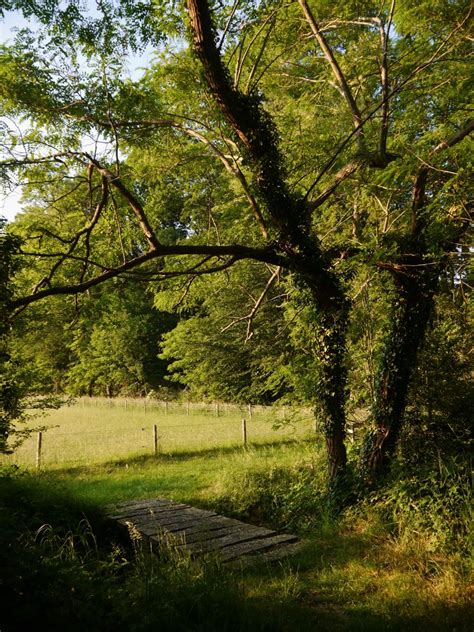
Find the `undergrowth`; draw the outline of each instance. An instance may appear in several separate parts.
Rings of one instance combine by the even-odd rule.
[[[207,478],[204,459],[199,470],[195,456],[175,462],[171,459],[134,465],[131,471],[140,483],[138,472],[156,481],[147,494],[171,493],[174,499],[203,505],[248,521],[298,533],[305,543],[301,553],[283,564],[238,571],[223,568],[216,559],[197,561],[168,547],[153,555],[133,530],[124,541],[104,522],[100,509],[103,497],[96,488],[113,479],[115,470],[111,463],[102,472],[93,468],[78,487],[77,472],[33,474],[11,469],[0,475],[0,627],[3,632],[32,629],[145,632],[149,630],[171,631],[310,630],[469,630],[471,611],[469,606],[471,493],[465,460],[451,458],[417,468],[395,467],[383,486],[348,502],[337,512],[326,492],[324,455],[318,451],[293,458],[272,451],[250,450],[226,454],[218,463],[220,478]],[[195,490],[179,481],[177,468],[193,468]],[[123,485],[124,499],[130,498],[129,480],[117,476],[114,500],[120,499],[119,485]],[[216,463],[216,455],[208,455],[208,468]],[[124,464],[116,463],[118,473]]]
[[[122,543],[91,506],[89,516],[60,490],[48,489],[29,475],[3,472],[0,478],[0,552],[1,584],[0,611],[2,632],[33,629],[92,631],[193,630],[240,630],[245,628],[249,618],[254,619],[243,603],[241,589],[234,575],[223,570],[215,559],[200,564],[185,554],[164,548],[159,556],[151,553],[140,539],[132,536],[128,542]]]
[[[312,461],[298,463],[291,467],[280,467],[226,472],[215,489],[217,507],[225,512],[276,528],[292,530],[302,534],[325,530],[363,529],[375,535],[382,534],[407,555],[430,560],[433,567],[454,563],[458,572],[468,574],[472,548],[472,521],[471,488],[466,461],[451,458],[420,470],[402,468],[395,465],[390,476],[378,490],[359,492],[356,502],[344,502],[338,507],[327,492],[324,481],[325,471],[316,456]]]

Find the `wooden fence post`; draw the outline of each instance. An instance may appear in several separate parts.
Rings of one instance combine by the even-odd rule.
[[[250,421],[252,418],[253,413],[252,410],[252,406],[249,402],[248,407],[248,411]]]
[[[147,405],[146,398],[143,399],[144,405],[144,411],[146,414],[147,409]]]
[[[244,418],[242,418],[242,435],[243,443],[246,448],[247,445],[247,432],[246,419]]]
[[[158,454],[158,435],[157,426],[155,423],[153,426],[153,441],[154,455],[157,456]]]
[[[36,461],[36,469],[40,469],[41,465],[41,461],[42,441],[42,433],[43,432],[39,431],[37,436],[37,440]]]
[[[355,440],[354,423],[352,422],[348,422],[347,425],[347,434],[350,441],[353,444]]]
[[[216,417],[219,417],[219,404],[217,401],[215,404],[215,409]]]

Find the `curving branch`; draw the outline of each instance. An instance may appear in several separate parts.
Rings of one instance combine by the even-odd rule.
[[[352,116],[360,151],[362,153],[366,153],[364,128],[362,124],[362,116],[347,80],[328,42],[322,32],[311,11],[306,0],[298,0],[300,6],[314,36],[331,68],[339,89],[346,101]]]
[[[120,193],[129,203],[138,221],[138,223],[144,234],[151,250],[155,250],[161,246],[150,224],[142,205],[136,196],[125,186],[120,178],[109,170],[101,165],[95,158],[88,154],[85,154],[97,170],[107,181],[110,185],[117,189]]]
[[[428,176],[431,169],[430,165],[425,163],[419,170],[416,176],[413,189],[411,215],[412,219],[411,232],[412,236],[416,238],[419,237],[424,226],[424,221],[422,220],[421,213],[424,208],[426,201],[426,197],[425,193]],[[431,151],[430,156],[434,156],[454,146],[460,142],[474,131],[474,119],[469,119],[466,124],[455,133],[441,142]]]
[[[170,246],[160,245],[158,249],[153,249],[118,266],[109,268],[89,280],[67,285],[49,287],[32,294],[12,300],[11,305],[13,309],[24,307],[46,297],[61,295],[77,295],[105,281],[119,276],[124,273],[139,267],[152,260],[166,256],[203,255],[208,258],[217,257],[230,257],[230,266],[240,260],[249,259],[282,266],[290,267],[291,262],[279,255],[272,248],[258,249],[235,244],[226,246],[178,245]],[[178,276],[192,273],[197,275],[196,266],[188,270],[170,272],[166,276]],[[210,269],[199,273],[209,273]],[[217,271],[216,267],[211,271]]]

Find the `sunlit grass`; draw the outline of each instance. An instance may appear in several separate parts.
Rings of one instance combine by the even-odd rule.
[[[142,399],[79,398],[73,405],[66,405],[34,421],[36,425],[47,427],[42,436],[41,464],[43,468],[60,467],[78,464],[97,464],[110,460],[154,454],[154,425],[157,429],[159,454],[169,454],[241,446],[243,442],[242,419],[246,424],[248,445],[308,438],[314,434],[314,418],[309,409],[236,406],[228,404],[205,404],[166,402]],[[16,464],[28,467],[35,466],[37,438],[34,432],[11,457],[2,457],[2,464]]]

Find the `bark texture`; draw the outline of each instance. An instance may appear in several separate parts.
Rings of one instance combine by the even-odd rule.
[[[320,313],[315,326],[320,352],[321,377],[320,400],[328,453],[330,479],[334,479],[346,467],[346,453],[344,444],[345,426],[345,413],[346,373],[343,367],[345,350],[346,315],[348,306],[344,293],[321,250],[320,245],[311,228],[311,206],[305,199],[290,192],[286,183],[284,163],[279,150],[277,133],[270,116],[264,111],[257,97],[245,95],[234,88],[215,43],[216,39],[207,0],[188,0],[188,8],[195,52],[201,62],[206,81],[223,115],[239,140],[253,175],[253,186],[266,214],[265,221],[275,236],[275,248],[288,259],[290,268],[295,272],[298,280],[309,292]]]
[[[396,446],[402,427],[408,392],[412,372],[416,367],[417,356],[432,314],[434,305],[434,295],[438,282],[438,266],[424,266],[419,258],[418,263],[419,267],[408,268],[394,275],[397,292],[392,308],[391,326],[387,336],[382,360],[376,382],[376,400],[374,409],[375,433],[368,443],[363,464],[370,482],[374,482],[376,478],[386,470]],[[418,265],[412,260],[411,266]]]

